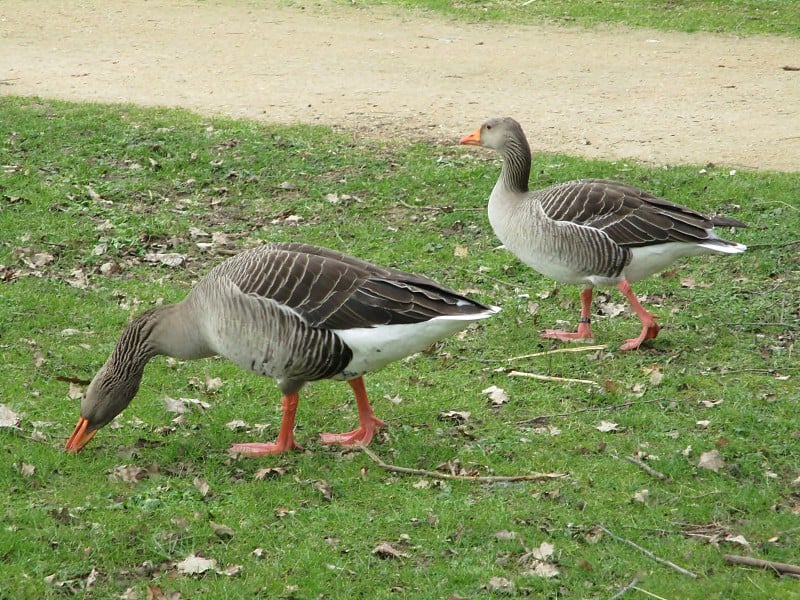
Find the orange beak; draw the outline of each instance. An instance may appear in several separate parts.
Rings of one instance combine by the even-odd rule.
[[[470,134],[464,137],[460,140],[460,144],[469,145],[480,145],[480,127]]]
[[[67,451],[76,453],[82,450],[85,445],[94,437],[98,430],[94,430],[88,433],[86,431],[89,425],[89,421],[81,416],[75,428],[75,429],[66,444],[65,448]]]

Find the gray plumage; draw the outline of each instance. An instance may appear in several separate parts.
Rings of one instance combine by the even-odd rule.
[[[655,337],[658,327],[649,313],[643,309],[630,291],[630,284],[663,269],[680,257],[712,253],[738,253],[747,249],[744,245],[719,238],[713,226],[744,227],[744,223],[728,217],[710,217],[688,208],[665,200],[628,184],[604,179],[583,179],[561,183],[531,192],[528,186],[531,164],[530,148],[521,126],[512,117],[487,120],[479,129],[462,139],[462,143],[493,148],[503,157],[502,171],[490,196],[488,209],[490,222],[496,234],[507,248],[527,264],[543,274],[560,282],[582,285],[589,292],[582,295],[582,300],[591,299],[591,289],[597,285],[617,285],[631,303],[644,325],[641,339],[628,340],[622,349],[638,347],[642,340]],[[544,336],[562,339],[591,338],[587,305],[582,307],[580,335],[548,330]]]
[[[305,383],[327,378],[348,380],[356,391],[360,417],[362,410],[372,413],[365,395],[360,393],[353,381],[370,371],[422,349],[433,342],[466,327],[470,322],[493,315],[498,309],[478,303],[427,278],[386,268],[328,249],[298,243],[266,244],[240,253],[213,268],[180,303],[153,309],[135,317],[123,332],[112,354],[90,384],[81,407],[82,418],[67,448],[79,451],[95,432],[122,411],[136,394],[145,365],[154,355],[163,354],[186,360],[221,354],[244,369],[275,378],[284,396],[296,405],[297,393]],[[240,445],[244,453],[257,454],[298,447],[292,440],[284,439],[281,449],[264,449],[272,445]],[[76,435],[84,420],[83,432]],[[367,443],[362,436],[355,442]]]

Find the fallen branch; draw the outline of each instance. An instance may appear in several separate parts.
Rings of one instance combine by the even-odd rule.
[[[671,478],[656,470],[651,467],[638,458],[631,456],[625,456],[624,458],[628,461],[637,466],[645,472],[654,477],[662,481],[669,482],[671,481]]]
[[[609,406],[591,407],[584,408],[573,411],[562,413],[547,414],[518,421],[514,424],[524,424],[544,421],[555,418],[564,417],[570,417],[576,414],[586,412],[596,412],[613,410],[627,408],[633,405],[648,404],[659,402],[664,402],[663,398],[638,401],[631,401],[619,404]]]
[[[458,475],[420,469],[391,465],[386,463],[366,446],[360,446],[361,450],[380,468],[390,472],[414,475],[438,479],[470,481],[484,483],[512,482],[525,481],[540,481],[563,478],[569,476],[564,473],[536,473],[527,475],[505,476],[478,476]]]
[[[508,373],[508,376],[515,377],[525,377],[543,381],[571,383],[577,383],[591,385],[598,387],[602,387],[600,384],[592,380],[577,379],[571,378],[565,378],[554,376],[550,376],[518,371],[515,370]]]
[[[524,359],[550,355],[559,353],[574,352],[582,352],[599,350],[603,350],[607,348],[607,345],[593,345],[589,346],[578,346],[561,348],[524,355],[504,359],[505,362],[511,362]]]
[[[617,600],[624,595],[638,584],[640,580],[637,575],[631,582],[617,592],[610,600]]]
[[[751,557],[738,555],[724,554],[723,557],[725,561],[734,564],[738,564],[765,569],[771,569],[775,571],[779,574],[784,574],[797,576],[800,575],[800,566],[784,563],[759,559]]]
[[[698,575],[679,566],[672,562],[658,557],[651,552],[631,541],[618,536],[610,531],[600,523],[596,526],[613,539],[626,544],[636,549],[649,558],[663,565],[667,566],[684,575],[696,579]]]

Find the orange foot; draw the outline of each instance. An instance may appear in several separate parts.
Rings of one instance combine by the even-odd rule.
[[[545,330],[541,333],[540,337],[547,339],[555,339],[561,341],[579,341],[594,342],[594,336],[589,323],[587,322],[580,322],[576,332],[567,332],[559,330],[549,329]]]
[[[350,432],[338,434],[328,433],[320,434],[322,444],[337,444],[346,446],[359,445],[368,445],[371,441],[377,428],[385,427],[385,423],[379,419],[373,417],[368,420],[364,420],[359,428]]]
[[[628,339],[624,344],[620,346],[620,351],[628,351],[638,349],[643,341],[655,338],[660,330],[659,326],[653,320],[652,322],[645,324],[639,336],[635,338]]]
[[[269,454],[277,454],[294,449],[303,450],[303,447],[291,439],[284,442],[279,441],[275,443],[244,443],[234,444],[230,447],[229,451],[251,457],[268,455]]]

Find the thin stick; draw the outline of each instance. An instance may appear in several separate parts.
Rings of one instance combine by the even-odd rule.
[[[631,401],[609,406],[593,407],[589,407],[563,413],[557,413],[541,415],[534,417],[518,421],[514,424],[523,424],[549,420],[554,418],[565,417],[570,417],[576,414],[586,412],[592,412],[609,411],[619,409],[627,408],[634,405],[646,404],[650,404],[664,401],[662,397],[656,399],[637,401]]]
[[[784,563],[759,559],[747,556],[724,554],[723,557],[725,561],[734,564],[740,564],[759,568],[775,570],[778,574],[785,574],[800,575],[800,566]]]
[[[553,376],[549,376],[519,371],[510,371],[507,376],[516,377],[525,377],[543,381],[555,382],[576,383],[591,385],[598,387],[602,387],[600,384],[592,380],[577,379],[571,378],[565,378]]]
[[[564,473],[535,473],[527,475],[507,476],[465,476],[392,465],[386,463],[366,446],[360,446],[360,448],[378,467],[390,472],[422,476],[438,479],[459,480],[486,483],[527,481],[539,481],[555,479],[567,477],[568,475]]]
[[[655,598],[658,600],[667,600],[666,598],[657,595],[642,588],[637,586],[637,587],[632,588],[644,594],[653,598]]]
[[[624,595],[638,584],[640,580],[637,576],[628,584],[613,596],[610,600],[617,600]]]
[[[600,523],[596,526],[614,540],[627,544],[643,553],[646,556],[659,563],[669,567],[684,575],[696,579],[698,576],[694,573],[683,568],[670,561],[660,558],[651,552],[629,540],[618,536],[610,531]]]
[[[662,481],[669,482],[672,480],[669,477],[651,467],[638,458],[631,456],[625,456],[624,459],[630,462],[637,466],[645,472],[654,477]]]
[[[592,345],[590,346],[579,346],[562,348],[513,357],[504,359],[505,362],[511,362],[524,359],[560,353],[571,352],[582,352],[598,350],[603,350],[607,348],[607,345]]]

